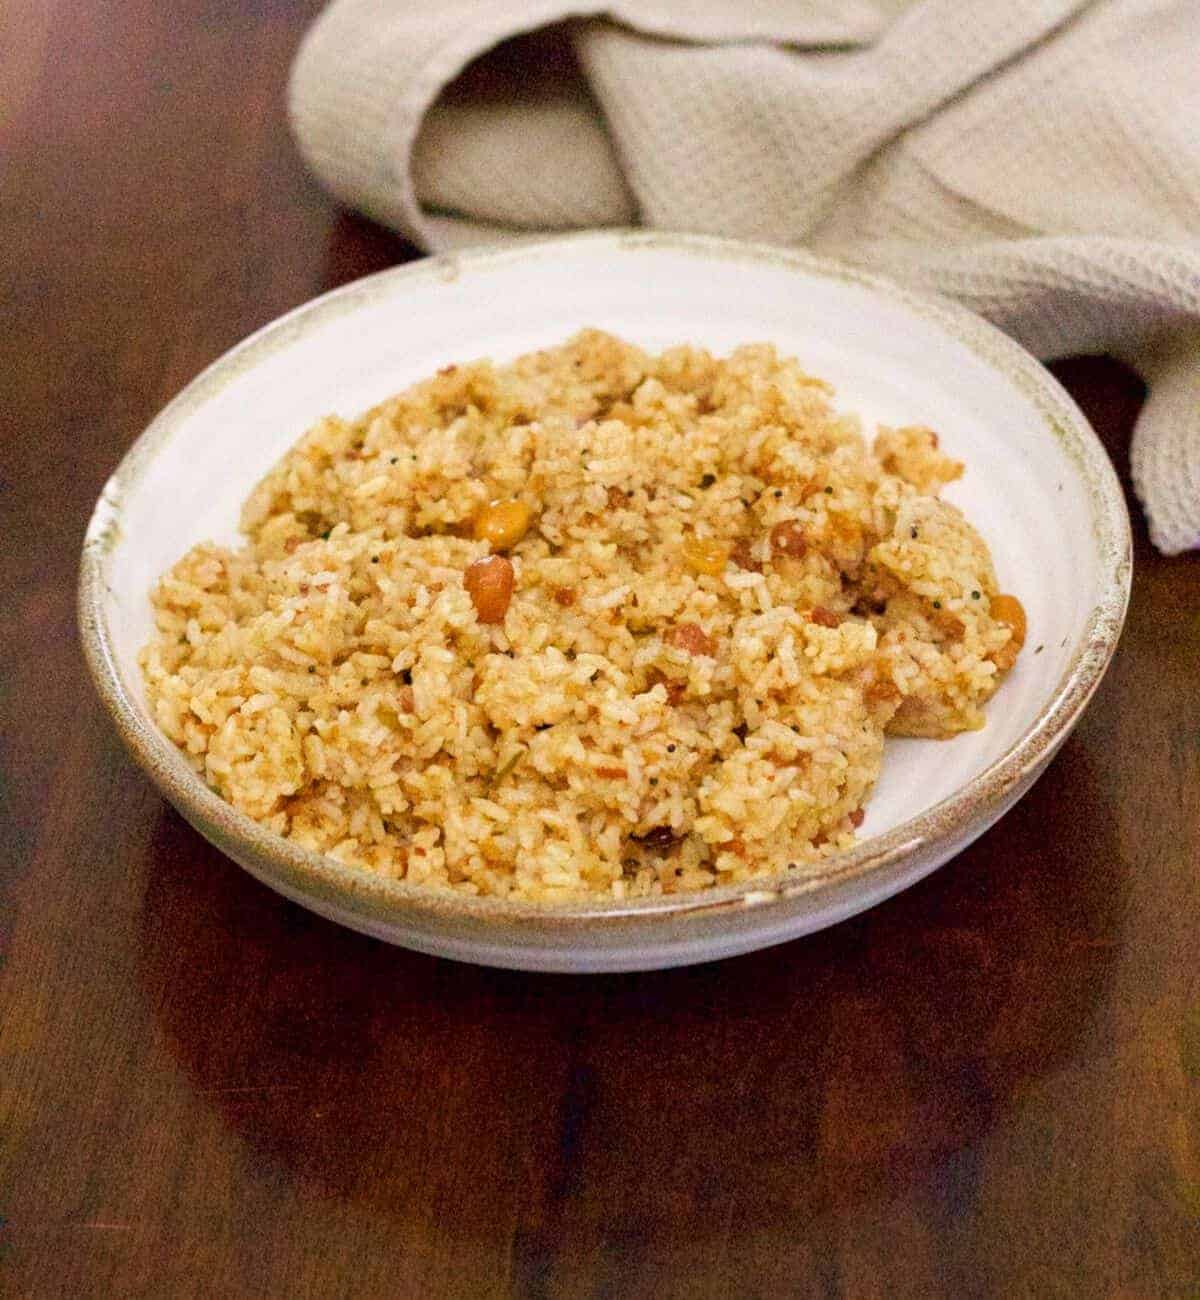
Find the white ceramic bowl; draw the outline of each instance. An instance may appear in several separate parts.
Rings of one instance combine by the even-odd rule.
[[[190,823],[263,882],[322,915],[389,941],[458,959],[519,968],[577,971],[653,968],[717,958],[794,938],[869,907],[929,873],[985,830],[1030,786],[1074,725],[1108,665],[1125,614],[1130,576],[1130,534],[1124,499],[1104,450],[1067,394],[1031,356],[984,322],[964,311],[804,254],[704,238],[636,233],[596,233],[507,250],[432,259],[378,274],[316,299],[270,325],[221,358],[186,388],[143,433],[104,489],[88,530],[82,558],[80,605],[83,643],[99,691],[134,756]],[[253,484],[316,418],[331,411],[350,416],[447,363],[486,355],[501,360],[560,340],[591,324],[655,349],[687,340],[721,352],[743,342],[768,340],[837,386],[839,404],[874,421],[930,424],[968,472],[946,495],[964,507],[992,547],[1002,588],[1020,595],[1029,615],[1028,649],[989,707],[987,729],[948,741],[891,740],[858,846],[834,860],[819,880],[766,879],[751,885],[633,902],[540,906],[433,894],[344,866],[268,833],[210,791],[158,730],[147,712],[136,656],[152,631],[148,592],[156,578],[198,540],[233,541],[239,506]]]

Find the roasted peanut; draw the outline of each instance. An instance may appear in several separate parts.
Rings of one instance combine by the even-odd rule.
[[[532,518],[532,508],[520,499],[496,500],[480,509],[474,520],[473,531],[475,539],[488,542],[493,551],[507,550],[516,545],[526,534]]]
[[[499,623],[503,621],[511,600],[514,584],[514,570],[509,560],[503,556],[493,555],[475,561],[469,565],[464,574],[464,586],[474,604],[478,620],[483,623]]]
[[[998,594],[991,598],[990,607],[992,616],[997,622],[1009,627],[1011,631],[1011,639],[994,654],[993,660],[1000,671],[1006,671],[1012,668],[1025,642],[1027,631],[1026,615],[1022,604],[1016,597],[1008,594]]]

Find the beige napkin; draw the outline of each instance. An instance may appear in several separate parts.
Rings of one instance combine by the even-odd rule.
[[[965,302],[1044,358],[1104,349],[1130,361],[1151,385],[1132,448],[1134,478],[1156,544],[1169,554],[1200,546],[1200,0],[922,0],[911,6],[844,0],[446,0],[427,6],[400,0],[333,0],[307,36],[295,63],[289,100],[296,139],[313,170],[336,195],[433,251],[593,226],[640,224],[806,246]]]

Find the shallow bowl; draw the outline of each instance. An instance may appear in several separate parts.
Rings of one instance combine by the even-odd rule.
[[[589,234],[504,250],[429,259],[366,278],[310,302],[267,326],[214,363],[161,412],[130,450],[100,495],[83,548],[80,591],[81,637],[98,690],[135,759],[193,826],[263,883],[322,915],[385,940],[456,959],[525,969],[585,971],[664,967],[732,955],[803,935],[874,905],[934,870],[988,828],[1034,782],[1073,727],[1105,671],[1124,620],[1130,577],[1130,532],[1124,499],[1106,454],[1074,403],[1038,362],[993,327],[958,307],[909,293],[877,278],[799,253],[705,238],[628,232]],[[1020,595],[1029,616],[1028,648],[989,706],[986,729],[947,741],[891,740],[858,843],[814,879],[765,878],[753,884],[630,902],[536,905],[434,893],[344,866],[266,831],[206,788],[148,713],[136,657],[153,629],[148,594],[155,579],[198,540],[235,541],[239,505],[257,480],[317,417],[332,412],[350,417],[445,364],[487,355],[499,360],[560,341],[583,325],[606,329],[653,349],[689,341],[720,351],[751,341],[770,341],[837,386],[837,404],[874,422],[929,424],[968,471],[945,495],[963,507],[991,546],[1002,588]]]

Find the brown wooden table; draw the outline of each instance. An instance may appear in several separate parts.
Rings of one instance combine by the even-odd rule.
[[[288,59],[318,0],[120,0],[106,5],[10,0],[0,9],[0,329],[3,918],[0,999],[0,1294],[19,1296],[1196,1296],[1200,1285],[1200,944],[1200,558],[1167,560],[1152,553],[1136,504],[1137,568],[1128,628],[1110,673],[1080,727],[1036,789],[973,849],[908,893],[830,932],[720,965],[625,977],[536,977],[469,968],[392,949],[326,923],[265,890],[191,832],[127,759],[84,676],[72,609],[84,521],[105,477],[157,407],[245,333],[316,293],[413,254],[393,237],[336,209],[301,170],[281,107]],[[1055,368],[1101,432],[1123,474],[1141,385],[1113,362],[1074,359]]]

